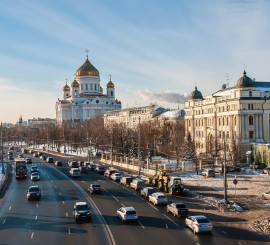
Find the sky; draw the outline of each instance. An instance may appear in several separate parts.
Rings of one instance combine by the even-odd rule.
[[[55,118],[55,102],[63,97],[62,89],[67,79],[69,85],[73,80],[77,69],[84,63],[86,55],[85,50],[89,49],[89,61],[100,71],[101,85],[105,89],[111,73],[116,89],[116,98],[122,102],[122,107],[144,106],[154,103],[171,108],[183,108],[188,96],[197,86],[204,96],[208,96],[220,89],[225,82],[233,87],[246,69],[248,76],[259,81],[270,81],[269,67],[270,49],[270,1],[244,0],[240,1],[232,0],[221,1],[206,0],[58,0],[0,0],[0,89],[2,93],[0,97],[0,121],[15,123],[21,115],[24,120],[40,117]]]

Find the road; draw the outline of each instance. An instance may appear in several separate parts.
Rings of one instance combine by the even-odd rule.
[[[223,226],[223,222],[234,222],[228,218],[224,220],[223,216],[211,214],[211,208],[195,200],[184,197],[170,197],[169,201],[178,200],[186,202],[191,212],[208,216],[215,226],[213,234],[202,234],[196,235],[184,225],[184,219],[174,217],[166,212],[165,207],[157,207],[150,204],[135,191],[97,174],[90,172],[77,179],[72,180],[68,175],[68,168],[66,163],[63,167],[56,167],[34,157],[33,161],[40,170],[41,180],[34,183],[40,185],[42,192],[42,197],[40,201],[26,201],[26,191],[33,182],[29,180],[17,180],[13,179],[6,194],[0,201],[0,244],[124,244],[183,244],[236,244],[240,245],[261,243],[266,244],[267,240],[255,233],[240,229]],[[73,206],[76,201],[87,201],[92,208],[93,218],[91,222],[84,222],[76,224],[72,216]],[[116,216],[116,210],[122,206],[133,206],[139,214],[139,224],[123,224]],[[100,183],[103,189],[103,195],[89,195],[86,191],[89,184],[95,182]],[[61,157],[54,157],[55,160],[62,159]],[[239,218],[236,222],[242,221]]]

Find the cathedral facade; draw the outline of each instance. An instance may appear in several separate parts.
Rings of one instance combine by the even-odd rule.
[[[102,115],[108,111],[118,110],[121,109],[121,102],[115,98],[115,86],[110,77],[110,79],[106,86],[106,93],[103,92],[103,89],[100,83],[101,81],[99,72],[90,62],[87,55],[86,59],[84,63],[76,72],[74,80],[70,85],[66,84],[63,88],[63,98],[58,100],[55,105],[56,113],[56,121],[58,125],[62,125],[64,123],[73,127],[74,127],[77,122],[82,122],[100,115]]]

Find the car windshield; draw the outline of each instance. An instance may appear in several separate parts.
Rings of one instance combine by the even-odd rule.
[[[32,176],[39,175],[37,174],[39,173],[35,172],[31,174]]]
[[[209,223],[209,220],[205,218],[198,218],[196,219],[198,223]]]
[[[99,167],[99,170],[104,170],[104,167]]]
[[[37,167],[33,167],[31,168],[32,170],[37,169]]]
[[[76,209],[80,211],[81,210],[89,210],[88,205],[77,205]]]
[[[97,188],[99,188],[101,186],[97,184],[93,184],[92,187]]]
[[[132,211],[127,211],[126,214],[129,215],[135,215],[136,213],[136,211],[134,210],[130,210]]]
[[[184,204],[176,204],[176,208],[186,208],[186,205]]]
[[[29,190],[29,192],[38,192],[39,190],[39,188],[37,187],[31,187]]]
[[[167,197],[165,196],[159,196],[156,198],[161,199],[165,199]]]

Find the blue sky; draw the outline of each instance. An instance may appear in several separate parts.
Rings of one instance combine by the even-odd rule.
[[[101,73],[101,85],[105,88],[111,74],[116,87],[116,97],[121,100],[124,107],[148,105],[151,101],[174,108],[182,98],[192,92],[196,84],[204,96],[210,95],[221,88],[222,84],[227,82],[225,73],[228,73],[229,83],[232,87],[241,75],[245,66],[248,76],[260,81],[270,81],[269,67],[270,49],[269,41],[270,37],[270,1],[249,1],[153,0],[59,0],[55,1],[29,0],[0,0],[0,88],[2,92],[0,99],[0,120],[4,122],[16,122],[20,115],[25,119],[36,117],[55,117],[55,103],[58,98],[62,98],[62,88],[67,77],[69,83],[73,81],[75,72],[85,61],[85,49],[89,49],[89,60]]]

